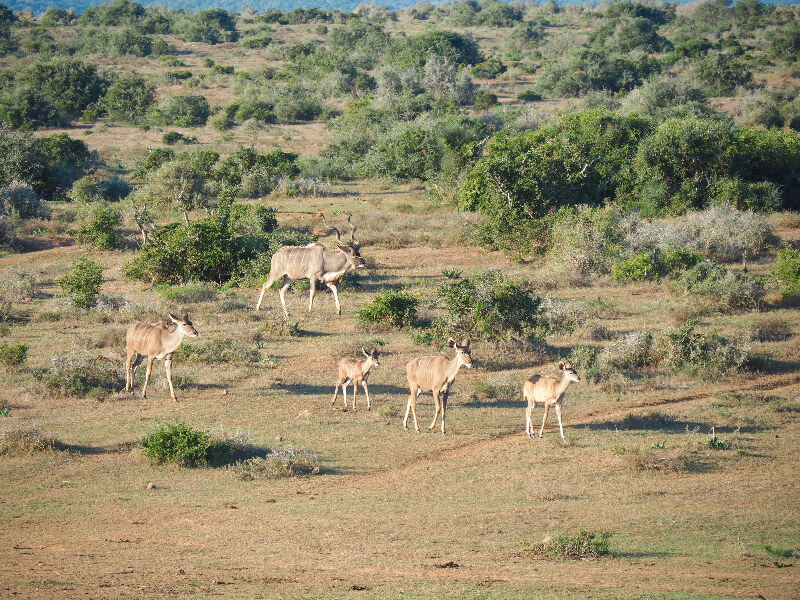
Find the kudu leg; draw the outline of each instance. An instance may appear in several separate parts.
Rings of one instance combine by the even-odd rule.
[[[441,402],[441,430],[442,436],[446,434],[445,420],[446,408],[449,391],[444,393]]]
[[[169,386],[171,398],[176,402],[179,402],[174,392],[172,380],[172,360],[167,358],[164,362],[165,369]]]
[[[357,410],[356,403],[356,399],[358,382],[355,378],[352,382],[353,384],[353,410],[355,411]]]
[[[544,414],[543,418],[542,425],[539,432],[539,438],[543,438],[543,430],[548,416],[549,408],[550,405],[545,401],[544,406]]]
[[[429,427],[429,431],[430,430],[434,429],[440,412],[440,400],[439,396],[438,391],[433,391],[433,395],[435,406],[435,412],[432,423]]]
[[[526,422],[526,426],[525,430],[526,434],[529,438],[533,437],[532,414],[533,408],[535,408],[535,402],[529,401],[525,410]]]
[[[556,413],[558,420],[559,427],[562,440],[566,441],[563,429],[561,415],[561,405],[556,403],[555,407]]]
[[[337,381],[335,387],[335,391],[331,406],[334,407],[338,396],[339,387],[341,383],[340,381]]]
[[[287,290],[291,284],[292,280],[285,276],[282,284],[279,290],[279,295],[280,299],[283,309],[285,317],[288,322],[288,310],[286,306],[285,295]]]
[[[369,412],[371,409],[371,404],[370,397],[368,391],[367,383],[366,381],[362,381],[362,386],[364,390],[367,400],[367,408]]]
[[[327,286],[332,291],[334,298],[338,314],[341,315],[341,308],[340,303],[338,297],[338,293],[337,286],[333,283],[328,283]]]
[[[142,398],[145,399],[150,376],[151,374],[153,362],[155,357],[148,356],[147,360],[147,364],[146,375],[142,394]]]
[[[407,423],[409,415],[409,411],[411,411],[413,415],[414,421],[414,425],[417,432],[421,431],[417,422],[416,409],[415,411],[416,400],[420,392],[419,388],[415,392],[412,388],[409,398],[405,415],[403,423],[404,428],[407,428]]]
[[[133,354],[128,354],[126,360],[125,367],[126,365],[126,381],[125,392],[128,392],[132,390],[131,381],[131,365],[133,358]]]
[[[314,277],[310,277],[309,300],[309,306],[308,311],[311,312],[316,291],[316,281]]]

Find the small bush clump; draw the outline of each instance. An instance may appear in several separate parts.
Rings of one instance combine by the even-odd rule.
[[[461,338],[466,337],[496,342],[512,341],[523,342],[536,339],[541,317],[540,310],[541,298],[535,294],[529,283],[512,281],[500,270],[485,270],[470,276],[444,282],[438,290],[438,300],[445,308],[446,314],[435,319],[431,328],[434,339]]]
[[[156,429],[142,438],[139,443],[147,457],[154,463],[170,463],[182,466],[207,466],[212,461],[230,452],[230,446],[223,441],[216,439],[206,431],[197,430],[183,423],[160,423]]]
[[[315,474],[319,474],[320,468],[317,457],[309,452],[287,448],[280,450],[272,450],[264,457],[253,457],[235,463],[230,468],[239,479],[245,481],[260,479],[274,479]]]
[[[90,222],[80,227],[74,234],[75,240],[79,243],[84,244],[92,248],[100,250],[105,249],[115,249],[119,248],[122,242],[122,235],[119,229],[120,221],[120,216],[115,210],[109,207],[102,207],[94,212]]]
[[[767,282],[764,277],[753,275],[746,271],[732,271],[719,266],[710,261],[704,260],[683,272],[674,284],[673,289],[687,295],[701,296],[707,299],[714,308],[729,310],[756,310],[760,308],[767,291]]]
[[[382,327],[402,329],[415,326],[417,319],[417,308],[420,300],[409,294],[408,290],[391,290],[385,289],[378,293],[372,303],[363,306],[358,312],[358,322],[365,327],[371,327],[377,325]]]
[[[78,308],[88,309],[94,307],[100,293],[100,286],[103,280],[101,266],[90,259],[81,257],[68,274],[56,280],[71,300],[73,305]]]
[[[677,371],[683,371],[689,374],[699,376],[725,374],[739,371],[744,367],[749,356],[750,344],[746,339],[736,340],[727,338],[716,333],[704,334],[694,332],[695,323],[689,320],[679,329],[665,331],[657,341],[657,352],[660,363],[667,367]]]
[[[73,347],[69,353],[52,357],[51,362],[51,367],[38,375],[46,387],[62,396],[91,397],[102,398],[124,386],[124,381],[120,375],[118,366],[107,359],[100,357],[94,359],[84,355],[78,355]]]
[[[590,532],[582,528],[576,533],[571,535],[560,529],[553,529],[549,537],[535,548],[542,553],[558,558],[571,559],[597,558],[609,554],[609,543],[612,533],[602,530],[598,533]]]
[[[0,346],[0,363],[8,370],[15,370],[21,367],[27,359],[28,346],[25,344],[14,344],[2,343]]]

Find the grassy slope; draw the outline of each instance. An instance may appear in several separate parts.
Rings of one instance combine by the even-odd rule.
[[[458,375],[448,414],[448,435],[404,432],[405,362],[425,349],[413,346],[405,333],[360,331],[355,313],[381,286],[411,283],[417,294],[430,295],[447,267],[470,273],[478,267],[503,267],[520,276],[535,276],[535,266],[511,264],[504,256],[465,246],[458,239],[459,220],[426,205],[419,186],[357,181],[343,186],[347,193],[330,198],[302,200],[273,199],[285,221],[318,209],[355,209],[370,269],[359,288],[342,292],[343,316],[335,317],[330,294],[319,294],[314,314],[304,315],[305,294],[290,294],[290,311],[300,319],[303,337],[276,337],[263,327],[280,310],[274,293],[268,297],[266,313],[253,314],[256,289],[238,290],[241,306],[232,310],[218,300],[188,306],[202,337],[186,343],[211,347],[224,340],[254,350],[258,331],[263,331],[262,363],[208,364],[177,359],[174,368],[181,403],[170,403],[161,364],[157,365],[147,401],[115,393],[103,402],[54,397],[30,375],[70,348],[123,362],[122,338],[131,314],[81,314],[61,307],[54,282],[84,250],[65,246],[0,259],[0,267],[21,266],[39,273],[41,297],[18,307],[24,316],[3,340],[31,345],[26,371],[2,374],[2,392],[12,407],[3,429],[38,425],[69,446],[72,451],[0,458],[0,591],[26,598],[76,597],[383,598],[623,598],[798,597],[795,569],[776,566],[796,562],[767,555],[764,544],[799,547],[797,357],[800,322],[794,310],[775,311],[792,335],[786,340],[755,345],[777,358],[770,373],[751,373],[720,381],[653,373],[639,379],[571,386],[563,412],[570,443],[562,447],[552,421],[542,440],[525,439],[521,381],[533,372],[554,373],[553,356],[500,355],[484,345],[473,348],[478,368]],[[243,482],[227,470],[154,467],[130,446],[159,421],[176,419],[201,428],[246,429],[258,448],[292,446],[317,452],[324,472],[309,479]],[[657,284],[557,290],[557,295],[589,302],[599,298],[612,307],[593,322],[616,333],[675,324],[694,307]],[[330,408],[336,359],[378,339],[386,352],[372,378],[373,411],[343,412]],[[222,143],[212,129],[184,130],[225,151],[254,141],[261,151],[275,147],[307,153],[317,151],[327,135],[321,124],[275,126],[260,132],[237,131]],[[612,558],[575,562],[544,559],[524,550],[556,528],[612,531]],[[107,157],[129,165],[151,145],[160,145],[161,131],[96,125],[82,131],[68,130]],[[176,309],[154,291],[120,276],[129,253],[90,253],[105,264],[105,292],[125,297],[150,321]],[[219,63],[255,69],[259,52],[179,43],[184,61],[196,70],[207,53]],[[665,442],[655,456],[687,461],[684,470],[637,471],[634,451]],[[763,315],[700,315],[701,327],[730,331],[754,323]],[[674,419],[671,426],[626,430],[625,416],[656,410]],[[712,425],[735,449],[715,452],[704,443]],[[220,85],[203,91],[223,106],[233,97],[233,89]],[[590,339],[579,335],[548,340],[563,352]],[[530,82],[522,79],[495,84],[510,99]],[[421,397],[420,425],[432,416],[432,401]],[[286,36],[305,36],[314,26],[299,26]],[[155,61],[131,61],[136,68],[152,71]],[[782,229],[783,238],[796,240],[797,230]],[[766,258],[754,269],[768,271],[772,259]],[[56,323],[41,315],[59,313]]]

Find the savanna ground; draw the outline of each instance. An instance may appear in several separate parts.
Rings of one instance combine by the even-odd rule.
[[[168,302],[156,290],[121,275],[133,252],[88,252],[54,230],[37,235],[38,250],[0,257],[0,272],[15,266],[38,274],[37,296],[16,306],[18,318],[4,330],[2,341],[30,346],[24,369],[0,373],[0,394],[10,410],[0,420],[2,430],[36,427],[58,439],[60,450],[0,456],[0,596],[24,598],[160,598],[164,597],[293,598],[800,598],[796,559],[770,555],[765,545],[798,554],[800,546],[799,317],[772,297],[765,312],[730,314],[707,311],[657,283],[619,285],[602,278],[595,287],[558,287],[549,293],[591,307],[589,324],[572,334],[548,338],[546,351],[528,354],[474,343],[475,369],[458,373],[447,411],[448,436],[426,430],[434,408],[429,393],[417,403],[422,434],[401,428],[406,399],[405,363],[414,356],[430,352],[401,331],[366,331],[357,324],[356,312],[382,288],[407,286],[418,298],[431,298],[449,268],[468,274],[495,266],[516,277],[533,278],[544,292],[548,284],[535,263],[518,263],[464,243],[461,232],[471,219],[429,204],[420,185],[374,182],[335,183],[332,197],[304,199],[269,198],[283,224],[310,223],[316,210],[354,212],[369,269],[341,293],[343,315],[336,316],[330,293],[319,293],[312,314],[306,314],[306,291],[289,292],[289,309],[301,335],[279,335],[282,318],[276,292],[270,292],[261,313],[254,313],[257,288],[222,290],[199,302]],[[607,331],[607,338],[644,328],[679,326],[690,316],[706,331],[781,330],[781,336],[754,339],[752,368],[724,379],[651,371],[570,386],[563,411],[568,444],[561,443],[553,414],[541,440],[525,438],[521,383],[534,372],[557,375],[556,363],[575,345],[597,342],[591,331]],[[110,360],[123,373],[125,329],[134,318],[155,321],[186,307],[201,336],[184,345],[230,349],[233,357],[216,363],[178,356],[173,367],[179,403],[170,401],[162,364],[156,363],[148,398],[133,397],[114,389],[108,396],[77,399],[55,395],[32,375],[69,351]],[[159,422],[175,421],[205,430],[244,431],[258,452],[291,447],[315,453],[322,472],[308,477],[243,481],[230,469],[153,466],[136,445]],[[241,144],[313,154],[324,145],[327,133],[322,122],[219,133],[210,128],[178,130],[226,154]],[[159,143],[165,129],[100,124],[65,130],[113,163],[129,165]],[[103,263],[103,293],[128,301],[126,310],[82,311],[66,306],[55,281],[84,253]],[[362,395],[356,412],[331,407],[336,360],[378,344],[382,363],[371,375],[372,410],[368,412]],[[611,556],[590,560],[562,560],[533,551],[555,529],[611,532]],[[245,70],[260,65],[259,54],[228,43],[213,47],[171,39],[189,68],[199,69],[204,57]],[[523,75],[489,84],[502,102],[512,99],[534,80]],[[210,85],[202,90],[213,105],[230,103],[234,90]],[[145,60],[101,61],[103,67],[160,68]],[[800,234],[776,217],[777,234],[795,247]],[[306,39],[314,25],[287,28],[287,44]],[[749,265],[754,272],[768,273],[775,259],[768,255]],[[731,447],[715,450],[706,442],[712,428]],[[490,48],[498,32],[473,29],[477,39]],[[543,101],[537,105],[551,113],[569,101]],[[137,236],[128,220],[128,239]]]
[[[547,356],[503,352],[475,343],[476,368],[459,373],[450,402],[447,437],[425,429],[433,409],[430,395],[420,397],[420,435],[401,426],[406,397],[404,364],[424,351],[403,332],[365,332],[356,323],[357,310],[381,287],[409,285],[421,297],[432,294],[446,267],[468,274],[481,267],[502,267],[517,275],[532,275],[532,268],[457,242],[457,236],[442,229],[436,242],[393,249],[389,243],[363,246],[370,269],[341,294],[344,314],[336,316],[331,294],[319,294],[312,314],[305,314],[306,292],[290,292],[289,310],[299,320],[301,336],[271,335],[280,316],[276,293],[271,291],[260,314],[253,311],[257,289],[244,289],[186,306],[201,336],[185,344],[230,345],[258,350],[260,359],[213,364],[176,359],[174,372],[180,403],[170,401],[162,366],[157,364],[147,400],[117,392],[101,400],[55,397],[27,374],[48,365],[51,355],[70,350],[113,359],[122,373],[124,332],[131,314],[64,309],[53,282],[81,252],[72,246],[1,258],[2,267],[17,266],[37,272],[43,285],[6,338],[31,346],[25,371],[4,374],[3,394],[11,407],[4,428],[36,426],[57,438],[66,450],[2,457],[1,587],[9,597],[229,597],[233,598],[446,597],[520,598],[524,597],[791,598],[800,594],[793,560],[770,556],[763,546],[798,547],[798,372],[796,360],[800,321],[793,309],[739,315],[707,314],[700,323],[727,331],[778,318],[789,328],[788,340],[758,343],[755,351],[774,358],[765,372],[748,372],[721,381],[657,373],[599,384],[572,384],[563,409],[569,443],[561,444],[553,415],[542,440],[525,438],[521,383],[531,372],[555,373],[554,358],[582,340],[581,333],[551,339]],[[153,466],[134,444],[159,421],[180,421],[201,429],[245,430],[256,449],[296,447],[317,454],[322,474],[304,478],[242,481],[229,469]],[[615,333],[680,321],[693,306],[657,284],[558,289],[557,295],[600,306],[592,324]],[[371,379],[372,411],[367,412],[362,393],[357,412],[330,407],[336,359],[377,342],[384,354]],[[404,201],[419,209],[410,216],[390,216],[394,195],[381,195],[362,216],[364,240],[379,233],[414,236],[408,225],[461,227],[455,217],[428,212],[413,186],[401,190]],[[530,550],[554,529],[612,532],[611,557],[581,561],[549,559]],[[120,275],[125,253],[97,253],[105,268],[104,292],[124,297],[156,319],[181,308]],[[638,470],[635,458],[655,444],[656,461],[672,461],[678,468]],[[715,451],[706,442],[711,426],[732,448]],[[331,208],[337,198],[320,200],[320,208]]]

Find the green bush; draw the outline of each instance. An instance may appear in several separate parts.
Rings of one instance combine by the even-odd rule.
[[[434,339],[445,339],[452,337],[459,339],[466,337],[496,342],[510,341],[526,342],[537,337],[537,329],[540,323],[540,310],[541,298],[535,294],[529,283],[512,281],[500,270],[487,270],[478,272],[471,276],[447,281],[440,285],[437,294],[437,301],[446,309],[446,314],[434,320],[432,326]]]
[[[362,306],[358,314],[358,322],[363,326],[370,327],[376,325],[384,327],[401,329],[415,326],[417,318],[417,308],[419,304],[419,299],[410,295],[407,290],[381,290],[376,296],[372,303]]]
[[[800,250],[787,249],[783,249],[778,252],[773,273],[775,278],[782,287],[781,293],[784,300],[797,298],[800,294]]]
[[[79,117],[89,105],[96,103],[105,93],[108,83],[99,73],[95,66],[74,58],[61,56],[41,57],[24,70],[18,77],[18,82],[28,84],[45,98],[70,120]]]
[[[461,209],[485,213],[499,230],[510,230],[545,216],[554,208],[586,204],[597,205],[614,196],[619,173],[627,168],[636,150],[637,143],[649,126],[639,118],[620,116],[600,109],[562,115],[554,122],[535,131],[513,132],[507,128],[494,135],[487,144],[482,156],[468,171],[458,191],[458,202]]]
[[[89,223],[82,226],[74,233],[75,240],[79,243],[87,245],[92,248],[100,250],[107,249],[116,249],[120,247],[123,239],[121,232],[119,229],[120,221],[120,216],[115,210],[109,207],[102,207],[94,211]]]
[[[16,344],[2,343],[0,346],[0,363],[8,370],[15,370],[21,367],[27,359],[27,354],[29,347],[25,344]]]
[[[505,65],[500,61],[496,59],[490,59],[472,67],[471,72],[473,77],[481,79],[496,79],[503,73],[506,71]]]
[[[194,429],[188,425],[181,423],[160,423],[157,428],[142,438],[139,443],[147,457],[154,463],[170,463],[182,466],[207,466],[212,461],[228,453],[230,449],[224,442],[213,438],[208,432]]]
[[[67,275],[55,280],[71,298],[72,304],[78,308],[88,309],[94,307],[100,292],[100,286],[103,280],[101,266],[90,259],[81,256]]]
[[[154,148],[138,163],[134,172],[134,176],[140,178],[144,178],[149,172],[157,170],[164,164],[175,160],[175,151],[169,148]]]
[[[648,252],[642,252],[620,262],[615,264],[612,268],[612,278],[617,281],[626,281],[657,280],[660,276],[659,267],[653,259],[653,255]]]
[[[194,14],[189,21],[189,25],[183,35],[184,40],[190,42],[202,42],[210,44],[216,44],[228,42],[234,42],[238,40],[238,34],[236,30],[235,15],[220,8],[211,8],[213,9],[202,10]]]
[[[615,264],[612,268],[612,278],[617,281],[629,281],[656,280],[666,276],[678,274],[691,268],[702,261],[702,257],[695,251],[681,248],[672,248],[662,252],[657,248],[650,252],[644,252],[638,253],[629,258]]]
[[[749,356],[749,343],[745,340],[732,340],[715,333],[703,334],[694,332],[695,323],[689,320],[679,329],[664,332],[658,340],[656,352],[661,363],[668,368],[678,371],[683,371],[693,376],[723,375],[739,371],[744,367]]]
[[[173,131],[167,131],[162,136],[162,142],[166,145],[173,145],[178,142],[184,139],[183,134]]]
[[[487,110],[492,107],[498,105],[498,99],[496,95],[487,91],[485,91],[478,94],[475,99],[473,106],[475,110]]]
[[[552,530],[549,540],[542,543],[541,549],[551,556],[559,558],[574,559],[598,558],[609,553],[609,541],[613,534],[602,530],[598,533],[590,532],[582,528],[576,533],[571,535],[560,529]]]
[[[745,271],[731,271],[723,268],[709,261],[704,260],[682,273],[675,282],[674,289],[685,294],[705,297],[715,308],[730,310],[752,310],[760,308],[767,291],[764,277],[753,275]]]
[[[157,105],[152,106],[148,111],[148,118],[153,125],[188,127],[195,127],[205,125],[210,114],[210,108],[204,96],[200,95],[169,95],[167,99]]]

